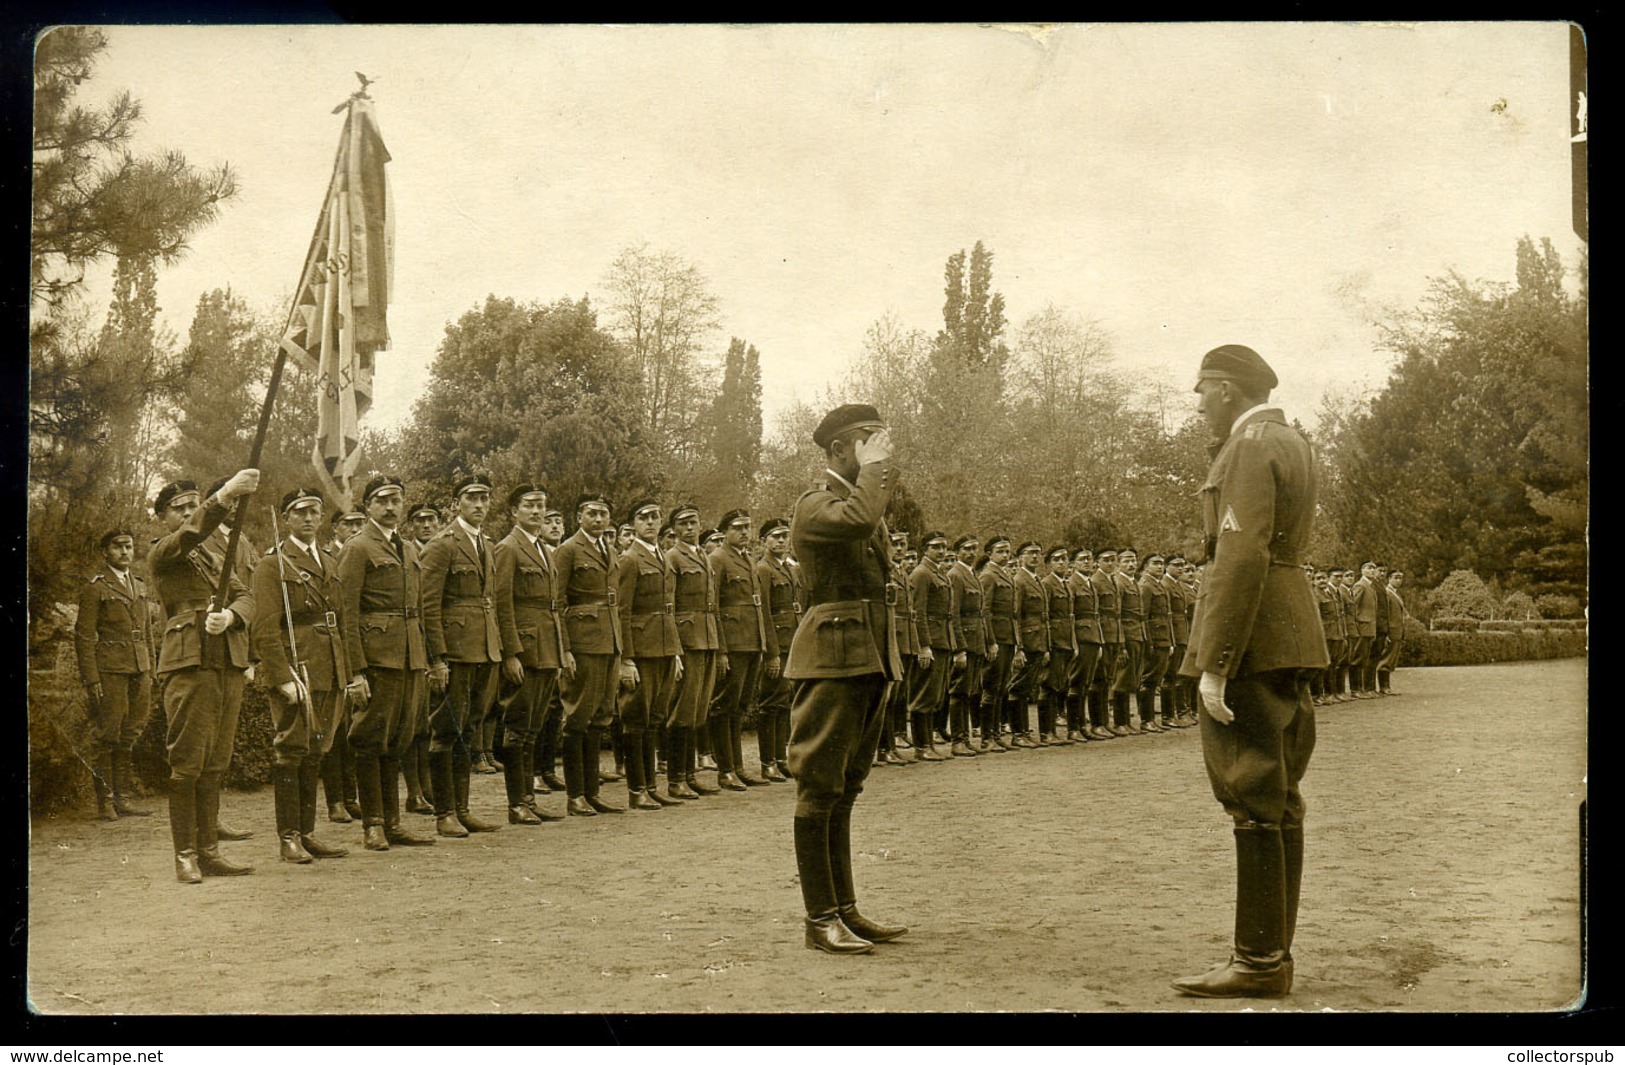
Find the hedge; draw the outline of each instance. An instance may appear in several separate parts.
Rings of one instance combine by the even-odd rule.
[[[1435,632],[1508,632],[1531,631],[1586,631],[1588,624],[1585,619],[1517,619],[1481,620],[1464,617],[1447,617],[1434,619],[1430,629]]]
[[[1587,652],[1587,633],[1579,630],[1543,630],[1525,629],[1518,631],[1490,631],[1468,632],[1438,631],[1424,633],[1419,640],[1406,640],[1401,653],[1400,666],[1449,666],[1586,656]]]

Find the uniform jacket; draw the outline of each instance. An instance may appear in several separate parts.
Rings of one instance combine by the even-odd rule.
[[[1209,672],[1230,676],[1293,668],[1319,668],[1328,664],[1328,655],[1311,590],[1302,573],[1303,554],[1312,530],[1316,492],[1311,446],[1277,408],[1252,413],[1219,447],[1201,493],[1208,560],[1182,673],[1192,675]]]
[[[1188,604],[1187,600],[1188,592],[1182,582],[1165,573],[1163,583],[1168,592],[1173,635],[1173,646],[1182,647],[1188,644],[1189,629]]]
[[[889,534],[883,516],[895,483],[894,469],[888,462],[863,464],[854,487],[832,475],[825,487],[807,492],[796,502],[791,523],[792,549],[804,572],[808,609],[796,633],[784,674],[794,680],[848,677],[879,674],[892,681],[903,676],[892,611],[886,600],[891,553]]]
[[[1315,589],[1315,598],[1323,631],[1326,639],[1336,641],[1344,641],[1343,621],[1341,603],[1334,588]]]
[[[765,553],[756,566],[758,585],[765,590],[767,614],[774,630],[780,656],[788,654],[802,611],[802,596],[799,571],[786,564],[775,561],[770,554]]]
[[[952,652],[958,649],[953,633],[955,617],[953,584],[943,568],[926,559],[919,562],[909,577],[909,599],[922,645],[936,651]]]
[[[342,688],[349,679],[341,620],[343,594],[338,562],[325,549],[315,546],[320,562],[290,537],[282,543],[280,568],[276,548],[269,549],[254,571],[252,584],[257,611],[251,631],[251,641],[269,686],[276,687],[293,680],[292,654],[288,645],[288,620],[283,597],[285,589],[299,658],[304,662],[311,692],[320,693]]]
[[[1403,639],[1404,620],[1407,616],[1403,600],[1398,592],[1390,586],[1385,586],[1389,609],[1389,633],[1392,640],[1397,641]]]
[[[1103,643],[1118,644],[1123,642],[1118,585],[1114,575],[1098,569],[1089,577],[1095,591]]]
[[[920,629],[909,591],[909,574],[903,573],[900,559],[891,567],[887,596],[888,601],[894,604],[899,654],[905,657],[918,654],[924,645],[920,638]]]
[[[616,555],[613,545],[594,540],[579,529],[560,545],[552,557],[559,575],[564,582],[566,642],[574,654],[620,655],[624,653],[624,638],[620,625],[617,590],[613,578]]]
[[[503,655],[519,658],[521,665],[528,669],[556,669],[561,667],[568,643],[560,612],[563,608],[552,549],[539,539],[534,542],[517,524],[494,549],[494,597]]]
[[[1043,654],[1049,651],[1049,632],[1048,597],[1037,576],[1019,565],[1012,568],[1012,580],[1015,588],[1016,608],[1016,623],[1020,648],[1027,654]]]
[[[1356,635],[1362,637],[1374,637],[1376,632],[1378,592],[1369,580],[1362,576],[1353,586],[1350,591],[1350,601],[1357,625]]]
[[[1052,572],[1039,581],[1048,598],[1047,613],[1049,624],[1049,643],[1051,651],[1074,651],[1076,647],[1076,620],[1073,593],[1068,580]]]
[[[620,622],[627,657],[636,658],[672,657],[681,654],[682,646],[675,619],[676,572],[660,552],[634,539],[627,549],[617,557],[615,576]]]
[[[1352,640],[1358,637],[1358,620],[1355,609],[1352,588],[1341,584],[1332,586],[1338,597],[1343,624],[1343,631],[1345,639]]]
[[[774,627],[768,619],[763,586],[758,582],[755,564],[739,551],[725,544],[710,553],[710,562],[720,581],[719,601],[724,645],[727,652],[763,653],[777,658],[779,651]]]
[[[1113,575],[1118,598],[1119,622],[1123,641],[1144,641],[1146,637],[1144,618],[1145,614],[1144,598],[1141,594],[1139,584],[1131,577],[1120,572]]]
[[[1099,592],[1092,575],[1085,575],[1075,571],[1067,579],[1073,595],[1075,648],[1083,643],[1104,644],[1098,596]]]
[[[970,566],[956,559],[949,567],[950,581],[957,598],[956,620],[957,627],[956,638],[958,647],[972,653],[985,656],[991,643],[988,620],[984,609],[981,584]]]
[[[1375,605],[1375,635],[1380,636],[1386,635],[1390,630],[1389,603],[1386,582],[1373,585],[1373,598]]]
[[[74,632],[75,649],[82,682],[87,686],[100,683],[101,674],[131,674],[152,672],[155,658],[150,610],[151,593],[145,580],[128,570],[130,586],[111,567],[104,564],[101,570],[86,583],[81,592]]]
[[[502,657],[502,645],[495,604],[495,549],[489,538],[483,538],[486,546],[483,560],[459,522],[454,519],[432,537],[420,556],[423,591],[423,624],[430,658],[469,663],[498,662]]]
[[[237,567],[233,573],[243,581],[245,585],[251,584],[251,578],[260,557],[247,535],[239,535],[237,549]],[[218,557],[224,557],[226,548],[229,542],[229,532],[223,524],[215,528],[205,542],[209,549]],[[235,507],[227,507],[227,518],[233,516]]]
[[[1148,645],[1157,648],[1171,648],[1173,644],[1173,629],[1171,604],[1168,589],[1161,579],[1153,577],[1149,573],[1142,575],[1138,585],[1142,605],[1144,609],[1146,638]]]
[[[422,617],[423,604],[420,557],[410,538],[396,536],[401,552],[392,547],[389,539],[376,523],[370,520],[342,548],[338,563],[344,601],[340,613],[348,668],[352,677],[367,669],[426,670],[428,663]]]
[[[1016,593],[1014,581],[1009,569],[990,562],[983,567],[980,577],[984,608],[989,622],[990,645],[1017,645],[1016,616]]]
[[[716,650],[721,647],[721,625],[718,601],[719,587],[716,575],[706,554],[695,545],[679,542],[669,555],[675,574],[675,599],[676,623],[684,649]]]
[[[161,675],[203,664],[204,611],[216,590],[224,554],[213,552],[205,542],[229,513],[229,508],[210,497],[181,528],[155,540],[148,557],[149,568],[167,618],[161,640],[157,672]],[[226,606],[237,617],[224,635],[227,655],[231,667],[246,669],[250,661],[248,627],[254,617],[255,605],[251,590],[234,569],[229,581]]]

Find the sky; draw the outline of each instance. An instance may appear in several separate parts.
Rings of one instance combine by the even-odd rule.
[[[760,349],[765,419],[841,380],[869,325],[886,314],[931,333],[940,328],[945,258],[981,240],[994,254],[994,288],[1005,295],[1011,331],[1049,303],[1100,322],[1114,337],[1119,369],[1189,384],[1203,352],[1222,343],[1247,343],[1272,363],[1282,383],[1274,398],[1309,425],[1325,390],[1356,393],[1380,386],[1391,364],[1368,320],[1378,308],[1416,306],[1432,278],[1454,270],[1469,278],[1512,281],[1516,239],[1550,237],[1570,266],[1580,254],[1569,211],[1568,25],[1559,22],[1458,24],[1085,24],[1048,27],[909,26],[429,27],[119,27],[82,98],[97,102],[128,88],[146,109],[134,150],[179,149],[197,166],[231,163],[241,191],[158,282],[164,323],[183,337],[200,294],[222,286],[281,316],[296,284],[329,176],[342,118],[331,113],[367,73],[386,145],[397,219],[391,351],[380,356],[370,425],[393,426],[408,418],[446,325],[493,294],[529,301],[588,296],[605,308],[607,267],[630,244],[673,252],[700,268],[720,301],[722,324],[710,346],[718,358],[735,335]],[[100,275],[90,297],[106,301]]]

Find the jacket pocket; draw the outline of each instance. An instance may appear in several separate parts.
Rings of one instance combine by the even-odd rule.
[[[858,610],[835,610],[824,615],[815,622],[814,643],[819,665],[838,668],[862,666],[870,662],[873,657],[873,640],[870,634],[867,618]]]

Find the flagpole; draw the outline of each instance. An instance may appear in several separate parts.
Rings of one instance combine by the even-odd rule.
[[[261,409],[246,468],[258,469],[261,461],[265,439],[279,386],[288,358],[287,350],[279,341],[265,397]],[[211,607],[211,612],[229,601],[229,587],[234,568],[242,528],[247,516],[249,495],[239,497],[232,520],[219,581]],[[354,102],[366,92],[364,88],[349,98],[344,128],[341,132],[340,149],[335,158],[334,175],[338,173],[348,138],[347,133],[353,120]],[[325,220],[325,210],[318,221],[312,243],[319,239],[322,225]],[[290,319],[296,308],[299,294],[296,290],[289,313]]]

